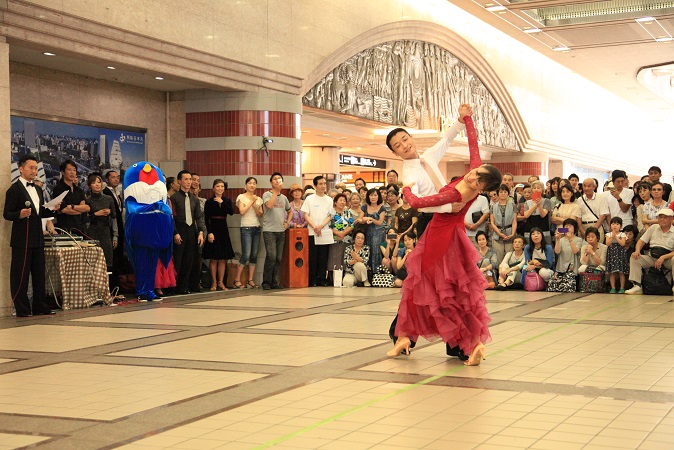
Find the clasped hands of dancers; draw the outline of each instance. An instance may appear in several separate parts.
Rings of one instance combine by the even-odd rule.
[[[439,337],[449,346],[458,348],[470,357],[463,363],[468,366],[478,365],[485,356],[485,343],[492,340],[487,326],[491,319],[487,311],[484,293],[486,282],[477,266],[479,254],[465,233],[464,215],[480,192],[494,190],[500,185],[502,177],[497,168],[481,163],[476,132],[472,119],[472,110],[469,105],[461,105],[459,110],[460,122],[465,124],[469,142],[471,170],[462,177],[444,186],[433,168],[421,161],[417,163],[412,160],[419,158],[413,138],[403,129],[393,130],[387,138],[388,147],[408,164],[421,164],[437,192],[422,196],[420,183],[418,197],[412,190],[418,180],[403,180],[408,183],[403,189],[403,194],[413,208],[426,208],[449,204],[462,206],[458,211],[446,212],[436,212],[407,261],[408,275],[404,282],[395,333],[398,338],[394,346],[387,354],[390,358],[400,355],[403,350],[409,355],[411,342],[421,335],[431,341]],[[430,150],[443,152],[453,134],[451,128],[442,141]],[[458,128],[453,131],[454,137],[458,132]]]

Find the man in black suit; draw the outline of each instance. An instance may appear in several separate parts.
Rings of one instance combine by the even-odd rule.
[[[112,197],[114,201],[116,216],[118,236],[112,240],[113,250],[113,262],[111,280],[110,285],[111,289],[119,285],[119,277],[122,273],[121,269],[124,263],[124,241],[123,206],[123,200],[117,193],[116,189],[120,183],[120,174],[114,170],[109,170],[105,175],[107,187],[102,192],[104,194]]]
[[[185,170],[178,172],[177,179],[181,190],[171,197],[174,216],[174,263],[177,274],[176,281],[176,294],[190,294],[189,287],[190,275],[195,256],[204,242],[205,224],[198,198],[190,192],[192,182],[190,171]]]
[[[12,221],[12,231],[10,243],[12,254],[10,273],[10,287],[17,317],[28,317],[32,315],[44,315],[53,314],[46,303],[44,240],[42,222],[41,218],[54,216],[52,212],[44,207],[42,190],[36,188],[33,182],[37,174],[38,166],[36,159],[31,155],[23,155],[19,161],[19,169],[21,177],[7,189],[3,217],[7,220]],[[32,275],[33,299],[32,309],[27,293],[29,275]]]

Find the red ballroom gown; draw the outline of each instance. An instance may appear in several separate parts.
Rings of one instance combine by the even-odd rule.
[[[440,338],[453,347],[458,345],[468,356],[478,341],[484,343],[491,341],[488,325],[491,320],[487,310],[484,292],[487,282],[477,265],[480,255],[465,232],[464,215],[475,199],[471,199],[459,212],[435,214],[406,263],[408,275],[403,284],[396,329],[396,336],[407,336],[415,342],[420,335],[430,341]],[[436,206],[461,201],[461,195],[455,187],[462,177],[442,188],[438,194],[420,198],[416,196],[407,187],[402,191],[412,208]],[[475,129],[471,117],[465,117],[469,143],[471,170],[481,165]]]

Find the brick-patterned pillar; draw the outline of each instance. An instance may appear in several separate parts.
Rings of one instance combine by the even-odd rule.
[[[235,204],[236,197],[244,191],[245,179],[253,175],[258,181],[257,195],[261,197],[270,187],[269,178],[273,172],[280,172],[284,178],[285,194],[292,183],[301,183],[302,150],[300,120],[302,110],[301,97],[285,94],[254,92],[221,92],[206,90],[186,91],[185,100],[186,126],[186,169],[199,174],[201,178],[202,197],[209,198],[212,194],[212,184],[215,179],[222,178],[229,184],[225,194]],[[235,252],[240,252],[240,217],[235,205],[235,216],[228,220],[231,241]],[[264,246],[261,239],[255,275],[256,284],[261,284],[265,254]],[[273,140],[263,148],[263,136]]]
[[[246,177],[253,176],[258,179],[258,196],[268,189],[270,173],[279,172],[284,175],[284,185],[288,187],[294,183],[301,183],[301,155],[302,151],[300,121],[302,108],[301,97],[287,94],[247,92],[221,92],[205,90],[186,91],[185,105],[186,119],[186,151],[187,169],[201,175],[202,196],[207,198],[211,196],[212,181],[222,177],[228,184],[226,195],[234,201],[244,188]],[[266,144],[267,150],[263,149],[263,136],[274,141]]]
[[[516,183],[525,183],[530,175],[536,175],[544,179],[548,178],[548,170],[549,158],[547,154],[536,152],[528,152],[519,154],[505,153],[492,153],[492,160],[485,162],[494,166],[499,169],[502,173],[511,173]],[[466,172],[470,170],[469,164],[465,164],[465,168]]]
[[[5,193],[11,183],[11,170],[10,166],[11,156],[10,103],[9,49],[4,37],[0,36],[0,156],[5,162],[0,170],[0,187],[3,200]],[[9,277],[10,270],[9,257],[0,270],[0,317],[12,315],[12,300],[10,292]],[[0,233],[1,249],[4,255],[11,255],[9,243],[12,223],[3,219],[0,223]]]

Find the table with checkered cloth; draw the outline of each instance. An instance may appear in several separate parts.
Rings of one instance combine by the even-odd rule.
[[[112,297],[109,290],[106,262],[102,248],[98,247],[74,247],[45,247],[46,275],[46,288],[47,294],[52,293],[52,284],[55,291],[61,294],[63,310],[88,307],[99,300],[108,305],[112,303]]]

